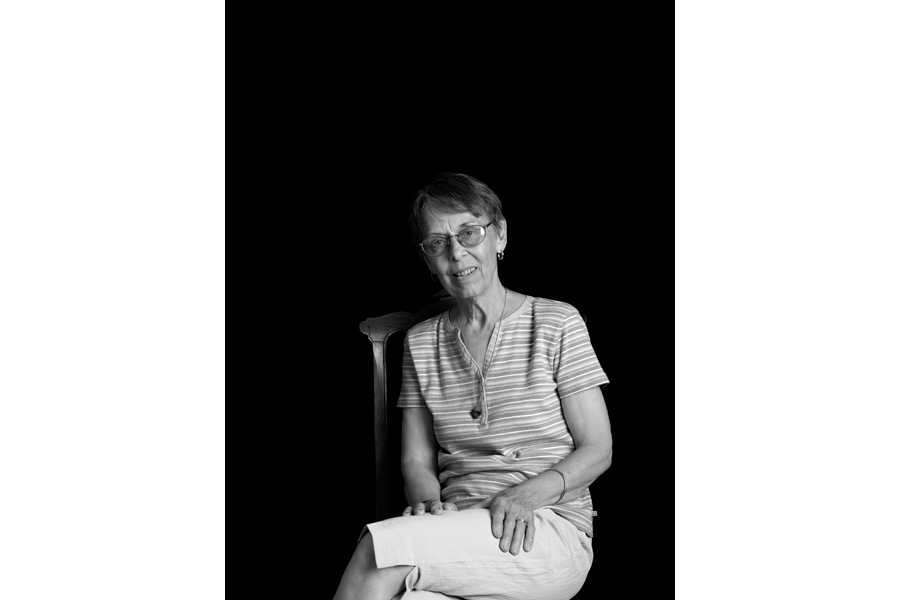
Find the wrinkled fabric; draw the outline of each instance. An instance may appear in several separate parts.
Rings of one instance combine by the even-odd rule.
[[[446,600],[445,596],[467,600],[568,600],[575,596],[584,583],[593,559],[591,538],[568,521],[549,509],[540,509],[534,512],[535,537],[533,550],[515,555],[499,550],[499,540],[492,536],[489,510],[479,508],[433,515],[398,517],[370,524],[366,528],[372,536],[377,568],[408,565],[412,568],[406,579],[406,591],[395,600]],[[418,595],[414,592],[435,592],[446,596]]]
[[[574,307],[563,302],[527,296],[521,307],[494,325],[483,363],[479,365],[468,351],[450,311],[413,326],[405,338],[401,389],[398,408],[427,408],[432,415],[434,432],[439,448],[437,457],[442,500],[463,509],[478,505],[482,500],[536,476],[559,463],[577,449],[564,413],[562,400],[593,387],[608,385],[609,379],[599,363],[583,319]],[[549,507],[589,536],[593,536],[593,504],[588,487],[581,496]]]

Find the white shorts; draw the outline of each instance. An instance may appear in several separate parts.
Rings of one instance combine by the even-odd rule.
[[[407,565],[413,567],[406,579],[406,591],[425,590],[465,599],[474,598],[481,600],[569,600],[581,589],[593,561],[592,541],[586,534],[547,507],[534,512],[534,546],[529,552],[521,551],[515,556],[499,549],[499,540],[492,535],[489,509],[479,508],[459,511],[446,511],[442,514],[398,517],[370,524],[365,528],[372,534],[377,568]]]

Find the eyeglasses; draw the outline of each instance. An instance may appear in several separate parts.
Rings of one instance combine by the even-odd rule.
[[[491,222],[486,225],[473,225],[467,226],[456,235],[446,236],[431,236],[418,245],[426,255],[435,257],[444,255],[451,246],[450,239],[456,237],[461,246],[468,247],[476,246],[484,241],[487,227],[491,226],[494,222]]]

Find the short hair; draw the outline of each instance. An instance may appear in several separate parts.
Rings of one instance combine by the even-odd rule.
[[[500,199],[487,185],[475,178],[461,173],[444,172],[437,175],[434,180],[416,193],[412,202],[408,217],[409,234],[414,245],[418,245],[422,240],[422,231],[424,223],[424,215],[427,210],[451,213],[469,212],[477,217],[486,215],[492,223],[497,223],[504,218]]]

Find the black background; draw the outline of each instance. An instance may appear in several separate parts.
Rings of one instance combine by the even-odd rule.
[[[357,328],[362,320],[399,310],[413,312],[428,303],[439,289],[406,235],[406,211],[413,194],[441,171],[463,172],[482,180],[500,196],[508,224],[509,242],[499,272],[502,283],[514,291],[572,303],[586,315],[593,346],[611,382],[604,391],[612,426],[614,450],[613,466],[592,485],[595,507],[594,565],[584,590],[585,597],[620,597],[614,590],[635,589],[634,575],[659,579],[670,572],[657,561],[668,547],[669,478],[669,437],[662,430],[663,402],[669,399],[668,364],[661,363],[662,345],[668,346],[667,299],[660,268],[668,252],[661,248],[662,202],[649,202],[639,192],[610,183],[628,179],[633,170],[612,173],[598,151],[548,146],[537,152],[528,144],[502,152],[489,144],[475,144],[467,151],[446,151],[441,144],[406,143],[402,152],[374,140],[348,148],[333,142],[310,172],[320,184],[303,208],[305,234],[293,272],[303,292],[297,314],[303,359],[298,374],[305,433],[296,442],[302,494],[299,504],[312,511],[311,524],[300,525],[302,539],[314,538],[314,569],[330,595],[336,587],[363,525],[374,518],[371,343]]]

